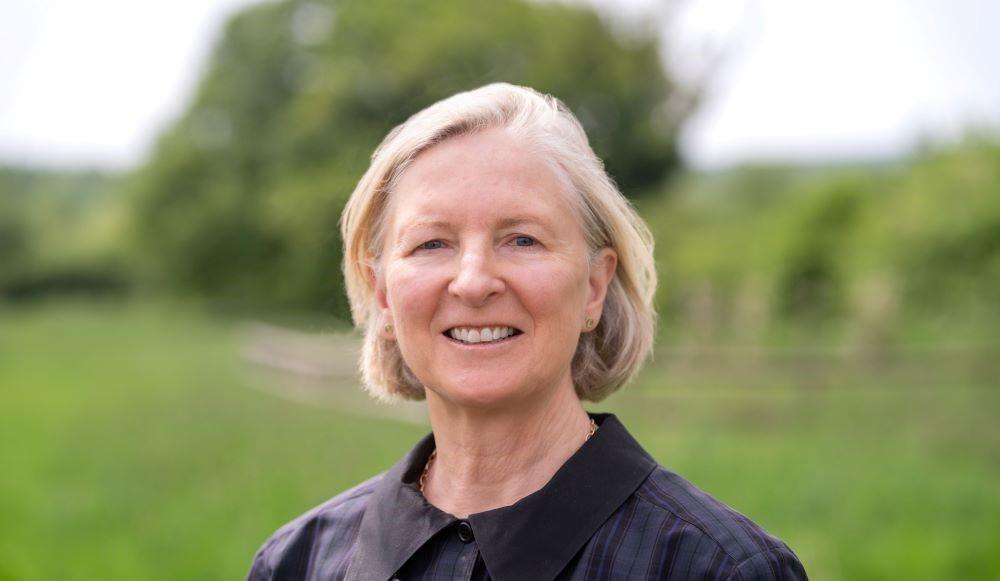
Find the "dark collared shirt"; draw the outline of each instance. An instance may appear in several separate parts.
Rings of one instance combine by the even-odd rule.
[[[459,519],[430,505],[419,491],[418,479],[435,442],[430,434],[393,468],[324,503],[279,529],[257,552],[248,579],[252,581],[332,580],[385,581],[389,579],[529,581],[618,579],[629,580],[806,580],[801,563],[786,545],[743,516],[662,466],[644,451],[612,414],[595,414],[600,429],[560,469],[543,488],[511,505]]]

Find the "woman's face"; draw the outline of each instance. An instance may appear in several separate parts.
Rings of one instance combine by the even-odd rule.
[[[428,398],[438,397],[458,405],[480,407],[511,405],[563,388],[572,389],[570,364],[587,317],[597,321],[617,259],[610,249],[602,250],[592,267],[577,210],[571,205],[562,182],[541,156],[504,130],[490,130],[446,140],[419,155],[401,176],[388,207],[385,243],[376,279],[376,297],[406,362],[429,391]]]

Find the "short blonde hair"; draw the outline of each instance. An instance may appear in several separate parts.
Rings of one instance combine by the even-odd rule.
[[[354,323],[365,332],[360,367],[367,390],[382,401],[425,399],[424,387],[404,361],[395,341],[381,337],[382,316],[376,304],[374,284],[369,269],[377,269],[383,245],[388,199],[400,175],[421,152],[449,138],[490,129],[508,129],[537,147],[565,181],[578,207],[587,243],[593,256],[605,246],[616,251],[618,259],[615,274],[609,285],[600,322],[594,331],[582,334],[571,365],[575,391],[582,400],[599,401],[623,385],[639,370],[652,348],[655,324],[653,298],[657,281],[653,256],[653,239],[649,229],[609,177],[602,162],[592,150],[582,126],[569,109],[556,98],[525,87],[496,83],[446,98],[417,113],[391,131],[375,151],[371,163],[346,204],[340,222],[344,247],[343,270]]]

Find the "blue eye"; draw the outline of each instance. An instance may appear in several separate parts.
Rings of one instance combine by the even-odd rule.
[[[514,240],[515,245],[524,247],[529,246],[533,246],[535,243],[534,239],[528,236],[517,236]]]
[[[423,243],[417,247],[421,250],[432,250],[439,249],[443,247],[443,242],[439,240],[432,240]]]

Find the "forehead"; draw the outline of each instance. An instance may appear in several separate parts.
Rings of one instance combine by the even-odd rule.
[[[426,150],[414,159],[398,180],[391,195],[387,212],[390,235],[406,229],[409,224],[432,222],[446,222],[452,225],[510,222],[512,218],[525,218],[546,222],[557,228],[580,229],[578,214],[569,181],[551,162],[527,141],[505,130],[493,129],[451,138]]]

